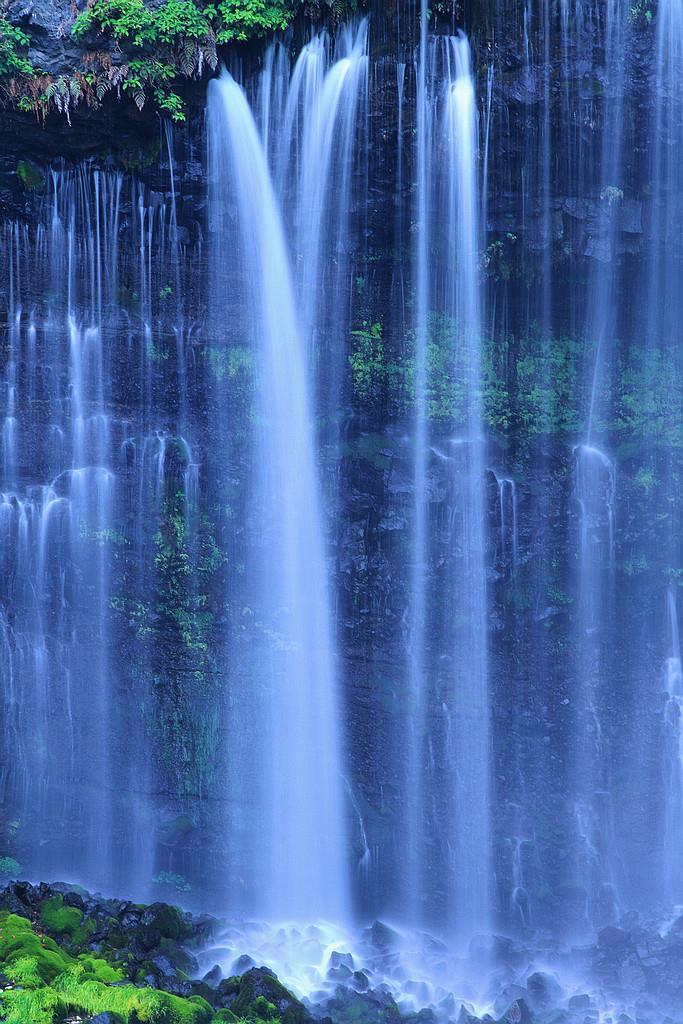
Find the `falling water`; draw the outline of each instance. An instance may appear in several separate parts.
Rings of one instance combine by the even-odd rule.
[[[616,475],[613,463],[605,453],[586,443],[575,449],[576,497],[579,507],[579,581],[577,626],[579,630],[576,740],[574,769],[576,777],[577,871],[587,899],[585,924],[603,918],[611,919],[616,912],[617,886],[613,839],[610,833],[611,800],[608,747],[604,733],[600,701],[606,654],[604,633],[607,627],[613,598],[614,575]]]
[[[411,741],[408,772],[415,781],[409,788],[409,842],[414,851],[424,832],[424,815],[443,846],[447,895],[446,927],[464,937],[485,926],[489,916],[489,727],[488,723],[484,509],[484,459],[479,401],[481,326],[481,302],[478,277],[479,217],[477,112],[467,39],[462,37],[422,40],[418,78],[418,203],[420,231],[417,254],[417,418],[415,438],[416,519],[411,678],[411,704],[417,736]],[[441,593],[448,629],[435,619],[439,606],[427,568],[430,555],[427,530],[427,468],[425,444],[429,430],[424,399],[429,382],[428,352],[431,304],[436,305],[449,326],[453,357],[464,393],[461,420],[452,428],[463,433],[446,441],[451,468],[452,514],[446,554],[448,570]],[[425,729],[424,708],[435,699],[429,688],[436,683],[443,711],[442,734],[428,737],[428,744],[444,745],[436,759],[438,777],[426,778],[421,733]],[[448,667],[431,680],[422,645],[435,633],[440,636],[440,655]],[[433,246],[442,246],[443,277],[429,261]],[[429,790],[431,806],[424,799]]]
[[[253,543],[260,545],[248,568],[265,637],[253,690],[240,695],[238,705],[252,700],[259,714],[232,721],[242,758],[232,762],[230,786],[237,788],[245,775],[256,783],[246,809],[250,823],[249,849],[235,851],[235,862],[251,874],[245,897],[246,907],[276,917],[289,916],[344,918],[347,906],[345,853],[336,682],[319,488],[315,461],[309,355],[298,316],[282,221],[262,143],[244,92],[226,72],[209,87],[209,121],[214,242],[217,279],[229,271],[232,250],[237,249],[241,269],[248,279],[245,291],[248,335],[255,347],[258,427],[253,438],[253,457],[259,469],[250,500]],[[236,223],[238,245],[227,226]],[[235,220],[221,219],[227,205]]]
[[[623,145],[624,42],[628,14],[620,0],[609,0],[605,9],[605,74],[609,89],[598,169],[598,223],[586,246],[593,267],[587,288],[586,336],[592,365],[588,369],[588,401],[585,441],[575,449],[575,491],[579,509],[579,534],[576,626],[577,630],[577,691],[574,699],[576,736],[574,762],[577,833],[577,883],[586,891],[586,926],[613,920],[618,910],[619,888],[614,837],[610,743],[606,731],[603,708],[609,704],[609,694],[605,685],[610,655],[605,641],[614,611],[616,470],[612,459],[594,440],[602,434],[601,419],[609,415],[610,385],[618,323],[616,294],[619,281],[618,238],[623,187]]]
[[[348,331],[350,259],[356,244],[350,233],[349,216],[354,197],[353,178],[360,173],[365,145],[364,121],[367,111],[368,58],[367,51],[367,20],[362,20],[357,28],[342,27],[333,45],[326,32],[314,37],[302,50],[290,75],[285,48],[280,44],[269,54],[260,85],[260,108],[265,111],[262,130],[274,175],[279,204],[294,257],[293,275],[299,321],[309,346],[309,356],[317,376],[316,398],[319,410],[331,426],[331,437],[335,437],[341,394],[343,343]]]
[[[680,839],[683,832],[683,673],[676,593],[673,587],[668,587],[666,604],[669,650],[664,666],[664,684],[668,699],[666,708],[667,744],[668,757],[665,766],[665,818],[663,842],[664,858],[664,878],[667,893],[673,895],[674,899],[680,899],[683,876],[680,854]]]
[[[472,40],[440,34],[451,14],[422,5],[416,62],[405,61],[410,41],[368,34],[368,23],[268,43],[257,69],[243,58],[244,90],[227,73],[209,86],[209,216],[190,118],[186,133],[166,123],[141,178],[91,167],[47,170],[43,190],[24,197],[30,223],[3,222],[3,356],[0,367],[0,685],[4,750],[0,779],[3,815],[18,837],[16,853],[34,877],[59,875],[141,898],[164,895],[251,920],[229,936],[225,961],[249,950],[277,969],[291,955],[292,980],[309,994],[338,980],[329,950],[346,949],[414,1009],[433,1001],[450,1021],[462,996],[505,1020],[539,950],[560,972],[561,939],[587,939],[606,922],[656,933],[647,917],[683,898],[683,692],[679,627],[681,558],[681,227],[683,183],[683,7],[679,0],[637,6],[622,0],[524,0],[502,50],[510,9],[482,10]],[[488,990],[461,971],[466,941],[494,928],[525,938],[524,967],[503,956]],[[624,966],[625,987],[649,984],[660,967],[634,961]],[[351,903],[360,917],[386,916],[398,929],[350,927]],[[373,325],[366,351],[356,346],[358,324]]]
[[[683,5],[677,0],[664,0],[658,11],[656,42],[656,69],[653,141],[650,167],[652,200],[650,265],[644,295],[644,329],[649,345],[649,366],[655,365],[658,359],[667,360],[676,381],[680,380],[683,367],[680,341],[683,324],[683,305],[681,301],[681,262],[680,225],[683,212],[683,172],[681,158],[683,150]],[[681,658],[676,579],[683,562],[683,538],[680,513],[680,474],[677,464],[676,442],[672,445],[665,441],[651,453],[649,466],[659,480],[650,497],[648,512],[664,524],[661,555],[663,568],[670,580],[667,590],[666,638],[667,654],[664,669],[664,687],[667,693],[666,730],[665,788],[661,837],[662,869],[661,892],[680,901],[683,890],[683,860],[680,853],[683,830],[683,777],[681,773]],[[683,422],[680,412],[667,423],[672,438],[678,439],[683,433]]]
[[[415,255],[416,275],[416,324],[414,458],[414,515],[413,564],[411,574],[411,623],[407,646],[410,713],[405,717],[405,802],[407,815],[406,856],[406,904],[417,917],[422,913],[421,898],[424,885],[424,789],[423,766],[425,754],[423,733],[426,713],[425,688],[425,665],[427,561],[427,504],[426,473],[428,446],[426,393],[429,302],[429,269],[428,262],[431,234],[429,185],[431,181],[432,107],[427,91],[428,36],[427,31],[427,1],[422,0],[420,18],[420,40],[417,70],[417,192],[416,221],[418,226]]]
[[[19,836],[32,845],[34,870],[109,888],[123,882],[139,895],[149,893],[154,871],[155,839],[151,816],[152,771],[149,767],[151,694],[147,685],[114,656],[114,644],[123,642],[121,618],[137,614],[141,630],[155,574],[150,535],[161,514],[168,484],[164,453],[173,438],[149,423],[122,418],[118,406],[122,389],[139,390],[144,418],[155,419],[149,377],[154,367],[148,356],[158,333],[152,317],[152,248],[156,252],[160,275],[166,272],[162,206],[151,207],[143,195],[124,195],[121,175],[84,168],[75,172],[55,170],[50,175],[36,232],[12,223],[6,228],[3,241],[11,282],[7,312],[10,352],[5,371],[5,421],[3,430],[0,535],[2,567],[0,676],[7,700],[6,736],[15,754],[2,775],[2,798]],[[140,239],[140,261],[122,268],[119,244],[126,216]],[[145,325],[129,320],[119,304],[128,274],[135,278],[136,301]],[[137,603],[121,594],[127,560],[135,551]],[[129,499],[140,510],[132,529],[122,527]],[[123,386],[117,371],[121,360],[132,374]],[[45,301],[36,303],[38,288],[44,289]]]

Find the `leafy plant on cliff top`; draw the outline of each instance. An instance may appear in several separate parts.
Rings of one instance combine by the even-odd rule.
[[[16,74],[27,75],[33,74],[34,70],[28,59],[19,52],[29,46],[30,39],[21,29],[9,23],[4,17],[0,17],[0,76]]]
[[[52,109],[62,113],[70,120],[70,111],[80,103],[93,107],[99,106],[107,93],[114,90],[118,96],[129,94],[140,110],[151,97],[157,107],[179,122],[185,118],[183,103],[174,86],[180,79],[200,77],[206,68],[215,69],[218,63],[217,45],[241,41],[286,27],[299,0],[222,0],[208,4],[198,0],[166,0],[157,6],[148,5],[144,0],[86,0],[86,6],[75,18],[71,30],[74,39],[98,47],[84,51],[78,64],[56,77],[35,69],[20,51],[30,45],[30,36],[0,17],[0,83],[7,97],[22,110],[34,112],[43,119]]]

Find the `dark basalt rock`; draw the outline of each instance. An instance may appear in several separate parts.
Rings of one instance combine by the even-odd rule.
[[[397,1024],[402,1018],[399,1008],[388,990],[382,987],[364,992],[358,992],[342,986],[338,986],[333,997],[324,1001],[316,1008],[316,1012],[323,1013],[328,1016],[337,1024],[387,1024]]]
[[[562,995],[562,991],[561,987],[555,978],[547,973],[538,971],[530,975],[526,983],[530,1004],[536,1009],[541,1009],[558,1002]]]
[[[70,947],[82,944],[84,948],[119,962],[133,980],[168,989],[173,979],[186,978],[197,972],[197,962],[185,945],[202,945],[217,923],[205,915],[197,918],[170,905],[159,903],[145,906],[93,896],[62,886],[34,885],[24,882],[16,882],[7,886],[0,894],[0,908],[40,923],[43,930],[57,941]],[[41,917],[41,906],[58,898],[64,907],[77,909],[83,915],[77,930],[82,939],[65,930],[53,932]],[[205,995],[204,989],[213,991],[209,985],[203,985],[201,995]]]
[[[233,1000],[227,1006],[239,1017],[247,1017],[261,999],[273,1005],[284,1024],[307,1024],[313,1019],[310,1011],[281,984],[274,973],[266,967],[250,969],[238,979],[234,979],[236,983],[236,989]],[[222,981],[218,989],[228,990]]]
[[[211,986],[216,987],[222,979],[223,975],[220,967],[217,963],[203,977],[202,981]]]
[[[370,938],[373,944],[379,949],[384,949],[395,948],[398,944],[400,940],[399,934],[382,922],[378,920],[372,924],[370,931]]]
[[[532,1024],[533,1017],[528,1005],[524,999],[520,998],[514,1001],[509,1007],[498,1024]]]

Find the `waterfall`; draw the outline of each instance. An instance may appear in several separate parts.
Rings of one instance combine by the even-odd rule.
[[[674,588],[670,586],[667,592],[666,611],[669,639],[669,650],[664,666],[664,683],[667,696],[666,716],[667,736],[667,762],[665,766],[665,816],[663,842],[663,874],[667,894],[676,899],[680,898],[683,875],[680,853],[680,843],[683,830],[683,676],[677,603]]]
[[[643,326],[648,342],[648,366],[643,384],[648,387],[649,368],[665,358],[670,364],[676,380],[680,380],[683,369],[680,341],[683,319],[680,282],[682,251],[678,227],[683,210],[683,170],[680,162],[683,148],[683,6],[678,0],[666,0],[659,8],[656,33],[656,74],[654,94],[653,141],[650,166],[652,200],[651,219],[652,243],[643,298]],[[659,888],[666,898],[680,900],[683,892],[683,858],[680,851],[683,826],[681,759],[681,658],[677,600],[678,576],[683,558],[683,536],[680,507],[674,496],[679,492],[680,480],[675,451],[666,445],[650,454],[648,466],[659,482],[650,497],[648,510],[665,523],[661,552],[662,566],[669,579],[666,595],[665,641],[667,650],[664,672],[664,686],[667,694],[665,747],[667,752],[664,764],[665,785],[661,839],[662,875]],[[676,436],[681,432],[680,415],[670,424]],[[661,683],[653,678],[653,688],[656,693]]]
[[[364,153],[368,74],[367,23],[364,18],[356,28],[342,26],[333,46],[326,32],[316,36],[303,47],[291,73],[285,48],[279,43],[276,52],[270,51],[260,85],[259,107],[263,112],[262,133],[275,179],[274,185],[293,256],[293,275],[299,321],[309,346],[309,356],[317,376],[316,394],[318,411],[325,418],[331,439],[337,436],[343,365],[341,356],[348,331],[350,260],[356,239],[350,235],[349,216],[353,200],[352,179],[360,173],[360,154]]]
[[[585,443],[575,449],[576,497],[579,507],[579,569],[577,627],[580,632],[578,649],[576,730],[574,771],[576,776],[577,866],[578,878],[586,894],[586,924],[602,919],[612,920],[616,914],[618,895],[614,836],[608,826],[614,815],[611,800],[609,743],[604,733],[602,709],[605,658],[604,635],[613,606],[616,475],[613,463],[602,450]]]
[[[6,227],[2,242],[11,282],[8,298],[9,356],[4,378],[5,411],[0,509],[0,559],[2,563],[0,678],[6,706],[5,735],[13,753],[1,776],[3,804],[32,853],[32,870],[48,877],[63,876],[108,889],[124,885],[140,897],[151,893],[156,857],[156,838],[152,812],[154,727],[151,720],[152,696],[143,669],[151,671],[155,656],[125,665],[122,622],[131,618],[142,635],[151,635],[155,627],[149,615],[150,594],[155,585],[154,533],[174,480],[175,442],[167,414],[159,415],[151,388],[155,346],[161,345],[166,322],[154,303],[153,289],[161,290],[169,267],[163,208],[124,186],[121,175],[83,167],[76,171],[54,170],[49,176],[38,223],[32,231],[15,223]],[[136,256],[123,267],[119,245],[125,222],[141,241]],[[135,551],[136,599],[127,593],[126,559]],[[121,396],[139,395],[139,415],[121,416]],[[121,296],[128,291],[134,312],[126,313]]]
[[[587,284],[586,331],[588,357],[593,363],[587,367],[587,404],[585,441],[575,448],[575,494],[579,509],[579,530],[576,625],[577,641],[574,766],[577,831],[576,880],[586,893],[586,926],[615,921],[619,907],[619,867],[614,834],[614,813],[612,787],[613,750],[606,730],[605,709],[611,701],[606,679],[609,656],[605,642],[614,613],[616,471],[612,457],[594,441],[604,433],[601,419],[609,415],[616,335],[619,326],[616,296],[619,282],[618,238],[623,188],[623,128],[624,52],[627,12],[621,0],[608,0],[605,11],[605,73],[610,89],[597,166],[598,218],[586,250],[594,268]]]
[[[252,540],[259,547],[247,567],[264,641],[255,658],[253,682],[233,703],[247,711],[231,720],[235,748],[227,786],[237,791],[248,778],[255,788],[246,793],[249,828],[248,845],[235,851],[234,863],[250,875],[245,896],[246,908],[275,916],[343,918],[348,911],[338,699],[319,482],[317,476],[313,422],[312,374],[304,330],[300,325],[282,220],[264,148],[244,92],[226,71],[209,89],[209,138],[216,279],[228,291],[229,273],[236,255],[243,275],[247,320],[238,327],[254,343],[257,391],[252,456],[257,470],[249,499]]]
[[[422,0],[419,23],[403,4],[329,31],[289,31],[225,56],[232,70],[211,81],[202,132],[199,85],[187,90],[187,125],[154,122],[145,152],[16,170],[2,159],[0,293],[0,858],[33,879],[62,877],[135,899],[175,901],[230,919],[216,961],[232,975],[243,952],[260,957],[315,1001],[323,990],[386,983],[404,1011],[432,1006],[439,1022],[473,1014],[511,1022],[539,1012],[533,970],[562,975],[561,1012],[658,1024],[648,998],[679,1020],[678,993],[653,984],[676,954],[683,924],[659,927],[683,897],[683,695],[681,660],[683,364],[683,0],[530,0],[478,10],[470,39],[456,32],[463,10]]]
[[[479,281],[479,217],[477,112],[467,40],[463,37],[423,38],[418,71],[418,201],[416,364],[415,490],[416,510],[413,582],[413,631],[410,642],[411,716],[407,770],[409,869],[423,873],[429,869],[419,844],[438,842],[446,894],[445,925],[463,938],[486,926],[490,912],[490,823],[485,561],[484,454],[479,393],[481,374],[481,301]],[[443,554],[448,568],[436,595],[429,565],[431,540],[428,516],[428,437],[427,393],[430,386],[429,346],[435,315],[441,316],[450,340],[461,400],[452,434],[440,442],[450,463],[452,511]],[[437,700],[443,708],[443,727],[432,736],[426,709]],[[438,667],[426,661],[425,642],[434,635],[439,636]],[[438,749],[432,775],[425,763],[424,742]],[[430,263],[433,247],[439,246],[441,265]],[[417,880],[424,888],[426,874]]]

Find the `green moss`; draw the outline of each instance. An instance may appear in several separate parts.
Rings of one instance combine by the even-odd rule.
[[[35,971],[43,983],[51,983],[55,977],[69,966],[71,960],[52,939],[36,934],[31,925],[26,919],[7,912],[0,912],[0,963],[5,974],[15,965],[20,964],[28,958],[34,962]]]
[[[177,892],[186,892],[191,891],[191,885],[184,876],[166,871],[161,871],[151,879],[155,884],[163,887],[170,888]]]
[[[44,176],[40,168],[29,160],[20,160],[17,164],[17,174],[23,186],[26,190],[39,190],[43,188],[44,184]]]
[[[262,1020],[267,1021],[278,1016],[277,1007],[264,996],[260,995],[254,1001],[251,1008],[252,1013]]]
[[[88,935],[92,930],[92,926],[89,922],[84,924],[84,914],[77,908],[64,905],[62,896],[58,894],[53,898],[43,901],[40,907],[40,918],[43,925],[51,932],[58,935],[65,935],[74,943],[81,944],[86,941]]]
[[[20,876],[22,869],[21,865],[12,857],[7,856],[5,857],[0,857],[0,876],[5,877],[12,877],[16,878]]]
[[[82,954],[78,956],[78,961],[93,979],[106,984],[110,984],[124,980],[125,976],[122,970],[114,967],[105,960],[86,954]],[[112,945],[110,936],[108,936],[108,944]]]
[[[68,1013],[85,1013],[91,1015],[107,1012],[118,1014],[125,1023],[133,1017],[141,1024],[208,1024],[213,1018],[212,1006],[200,997],[181,998],[150,988],[140,988],[130,984],[122,984],[123,974],[99,958],[87,955],[73,958],[48,937],[38,934],[29,920],[3,911],[0,915],[0,969],[16,986],[0,993],[2,1018],[9,1024],[51,1024],[62,1019]],[[49,907],[48,916],[63,923],[63,911],[71,908]]]
[[[634,483],[640,488],[649,493],[654,488],[657,483],[654,471],[650,468],[640,467],[634,475]]]
[[[182,913],[178,908],[165,904],[156,904],[149,908],[148,914],[151,910],[155,911],[150,921],[149,927],[158,933],[163,938],[170,939],[177,941],[187,936],[188,930],[183,919]]]

